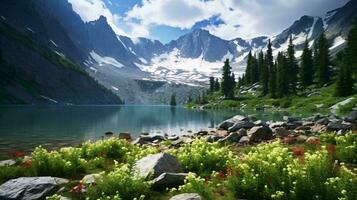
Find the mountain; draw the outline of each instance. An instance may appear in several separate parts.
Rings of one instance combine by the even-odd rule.
[[[211,34],[207,30],[197,29],[166,44],[162,44],[160,41],[143,38],[132,38],[115,34],[104,15],[91,22],[84,22],[81,18],[73,9],[71,4],[66,0],[51,1],[47,0],[3,0],[0,9],[1,22],[23,38],[30,41],[36,48],[29,47],[26,42],[2,35],[2,43],[9,45],[13,42],[14,46],[8,50],[2,47],[4,58],[9,68],[22,68],[21,64],[33,61],[31,56],[44,58],[33,68],[40,67],[47,70],[37,70],[33,77],[46,77],[51,74],[53,80],[59,78],[63,75],[53,65],[51,73],[46,68],[49,62],[60,68],[64,64],[59,62],[53,63],[51,59],[73,63],[72,75],[67,78],[72,80],[63,80],[70,86],[75,83],[76,75],[85,72],[89,81],[98,86],[105,93],[109,90],[117,96],[121,97],[126,103],[145,103],[150,104],[167,103],[171,94],[175,93],[180,103],[184,102],[190,96],[199,94],[203,89],[200,85],[206,84],[209,76],[220,77],[222,64],[225,59],[229,59],[235,73],[239,75],[243,73],[245,69],[247,54],[251,51],[255,54],[265,49],[269,38],[272,42],[274,55],[287,49],[288,41],[290,34],[296,47],[296,55],[300,56],[302,52],[302,45],[307,37],[312,46],[323,30],[325,30],[333,54],[343,49],[348,31],[353,20],[357,15],[357,1],[350,1],[345,6],[331,11],[322,16],[302,16],[279,34],[272,37],[262,36],[250,39],[238,38],[231,40],[225,40]],[[9,58],[12,54],[24,57],[22,63],[18,63]],[[15,53],[15,47],[20,48],[21,44],[26,46],[27,50],[21,51],[24,55]],[[41,51],[37,51],[37,47],[48,50],[50,57]],[[64,98],[70,93],[63,93],[63,100],[69,102],[69,98]],[[77,92],[78,96],[84,95],[85,92]],[[58,100],[62,97],[53,94]],[[78,97],[76,103],[83,101]],[[31,73],[30,69],[25,73]]]

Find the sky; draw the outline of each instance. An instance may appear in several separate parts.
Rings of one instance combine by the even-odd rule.
[[[144,37],[161,41],[162,43],[166,43],[194,30],[199,28],[208,30],[212,34],[227,40],[233,39],[238,37],[248,39],[259,36],[272,36],[279,33],[289,26],[303,15],[320,16],[333,9],[343,6],[349,0],[67,0],[72,4],[73,8],[85,22],[96,20],[102,15],[106,17],[110,26],[119,35],[125,35],[133,38]]]

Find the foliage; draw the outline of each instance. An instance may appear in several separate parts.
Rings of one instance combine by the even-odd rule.
[[[33,175],[32,171],[23,166],[0,166],[0,184],[1,184],[11,179],[17,178],[20,177],[29,176]]]
[[[349,133],[348,133],[344,136],[336,136],[336,158],[342,162],[357,164],[357,134],[351,132]]]
[[[234,90],[235,84],[233,79],[234,75],[232,74],[231,69],[232,69],[229,63],[229,61],[227,58],[226,61],[224,63],[223,69],[222,80],[221,87],[222,93],[225,97],[230,98],[234,97]]]
[[[171,95],[170,104],[172,106],[176,106],[177,104],[176,99],[176,95],[174,94]]]
[[[89,188],[89,194],[92,198],[96,198],[110,196],[119,194],[122,199],[126,199],[130,200],[136,198],[143,198],[143,196],[149,195],[150,191],[150,183],[142,178],[134,175],[131,171],[129,165],[125,164],[120,164],[116,163],[113,171],[112,171],[107,174],[103,174],[101,178],[97,179],[96,185]]]
[[[313,68],[314,70],[313,61],[312,52],[309,47],[309,43],[307,39],[305,40],[303,52],[301,57],[301,61],[299,75],[301,87],[301,89],[305,89],[306,87],[311,85],[313,82],[313,75],[314,73]]]
[[[204,175],[211,174],[212,171],[218,171],[225,168],[228,162],[232,160],[233,158],[232,152],[226,147],[220,147],[218,143],[209,143],[203,140],[197,139],[190,144],[186,144],[178,149],[176,150],[171,150],[170,154],[171,153],[177,157],[181,165],[186,172],[192,172],[196,173],[200,175]]]

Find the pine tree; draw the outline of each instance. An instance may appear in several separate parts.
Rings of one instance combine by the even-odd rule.
[[[301,89],[305,89],[306,87],[311,85],[313,81],[313,62],[312,53],[310,49],[309,48],[309,44],[307,38],[304,45],[304,47],[303,52],[301,58],[300,68],[299,75],[301,87]]]
[[[347,41],[346,54],[346,63],[354,73],[354,78],[357,83],[357,17],[348,35]]]
[[[258,56],[258,63],[259,77],[260,83],[262,86],[262,94],[265,95],[268,93],[268,76],[269,78],[268,69],[266,63],[264,59],[264,53],[261,51]]]
[[[176,106],[177,105],[176,98],[175,94],[172,94],[171,96],[170,105],[172,106]]]
[[[339,65],[339,69],[337,77],[335,92],[335,95],[338,96],[345,97],[343,96],[348,96],[352,94],[353,94],[353,84],[352,73],[349,66],[344,62],[340,62]]]
[[[277,81],[276,92],[276,96],[280,98],[284,96],[288,96],[289,94],[288,80],[287,65],[287,60],[283,53],[279,52],[278,55],[276,63],[277,63],[277,76],[276,74]]]
[[[318,61],[319,57],[318,52],[317,42],[315,42],[313,49],[313,83],[317,83],[317,67],[319,62]]]
[[[252,73],[253,57],[251,51],[250,51],[248,55],[247,62],[247,66],[245,72],[246,84],[251,84],[252,82]]]
[[[268,76],[267,89],[268,90],[264,91],[265,87],[264,89],[265,86],[263,85],[263,94],[268,94],[264,92],[269,92],[271,96],[272,97],[274,98],[275,97],[276,81],[276,72],[273,60],[272,49],[271,41],[269,39],[268,43],[268,47],[267,52],[265,58],[266,67],[268,68]]]
[[[230,65],[228,60],[227,58],[225,62],[224,62],[222,78],[221,89],[223,95],[227,98],[232,98],[234,95],[234,90],[233,92],[234,86],[232,84],[232,79],[231,74],[232,74]]]
[[[214,89],[215,91],[219,91],[220,89],[220,84],[218,78],[215,79]]]
[[[213,93],[215,90],[215,81],[214,77],[209,77],[209,89],[210,93]]]
[[[292,36],[290,35],[288,48],[287,51],[287,64],[289,80],[289,88],[291,92],[295,92],[296,90],[297,81],[298,67],[297,61],[295,57],[295,53],[294,46],[292,39]]]
[[[234,91],[235,85],[236,87],[236,82],[235,75],[233,72],[231,75],[231,83]]]
[[[317,45],[318,51],[317,60],[316,71],[317,69],[316,75],[317,73],[317,82],[320,87],[326,84],[330,81],[330,72],[329,68],[330,62],[329,55],[329,51],[326,38],[324,32],[323,32],[319,38]]]

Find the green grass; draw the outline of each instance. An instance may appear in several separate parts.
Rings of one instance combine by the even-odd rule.
[[[318,90],[319,94],[313,96],[307,97],[308,92],[300,92],[295,95],[287,97],[276,99],[271,98],[267,96],[262,97],[258,91],[256,94],[252,94],[236,95],[239,96],[235,99],[228,99],[222,100],[219,91],[207,97],[209,103],[204,105],[206,109],[231,108],[236,108],[249,110],[253,110],[263,108],[266,110],[277,110],[286,111],[293,114],[308,115],[314,113],[318,113],[325,114],[330,113],[329,107],[339,102],[351,97],[354,97],[355,99],[347,105],[340,107],[338,114],[345,114],[349,112],[356,105],[357,101],[357,94],[347,97],[334,97],[334,85],[327,86],[329,87],[324,87]],[[186,107],[193,107],[198,105],[193,102],[186,104]]]

